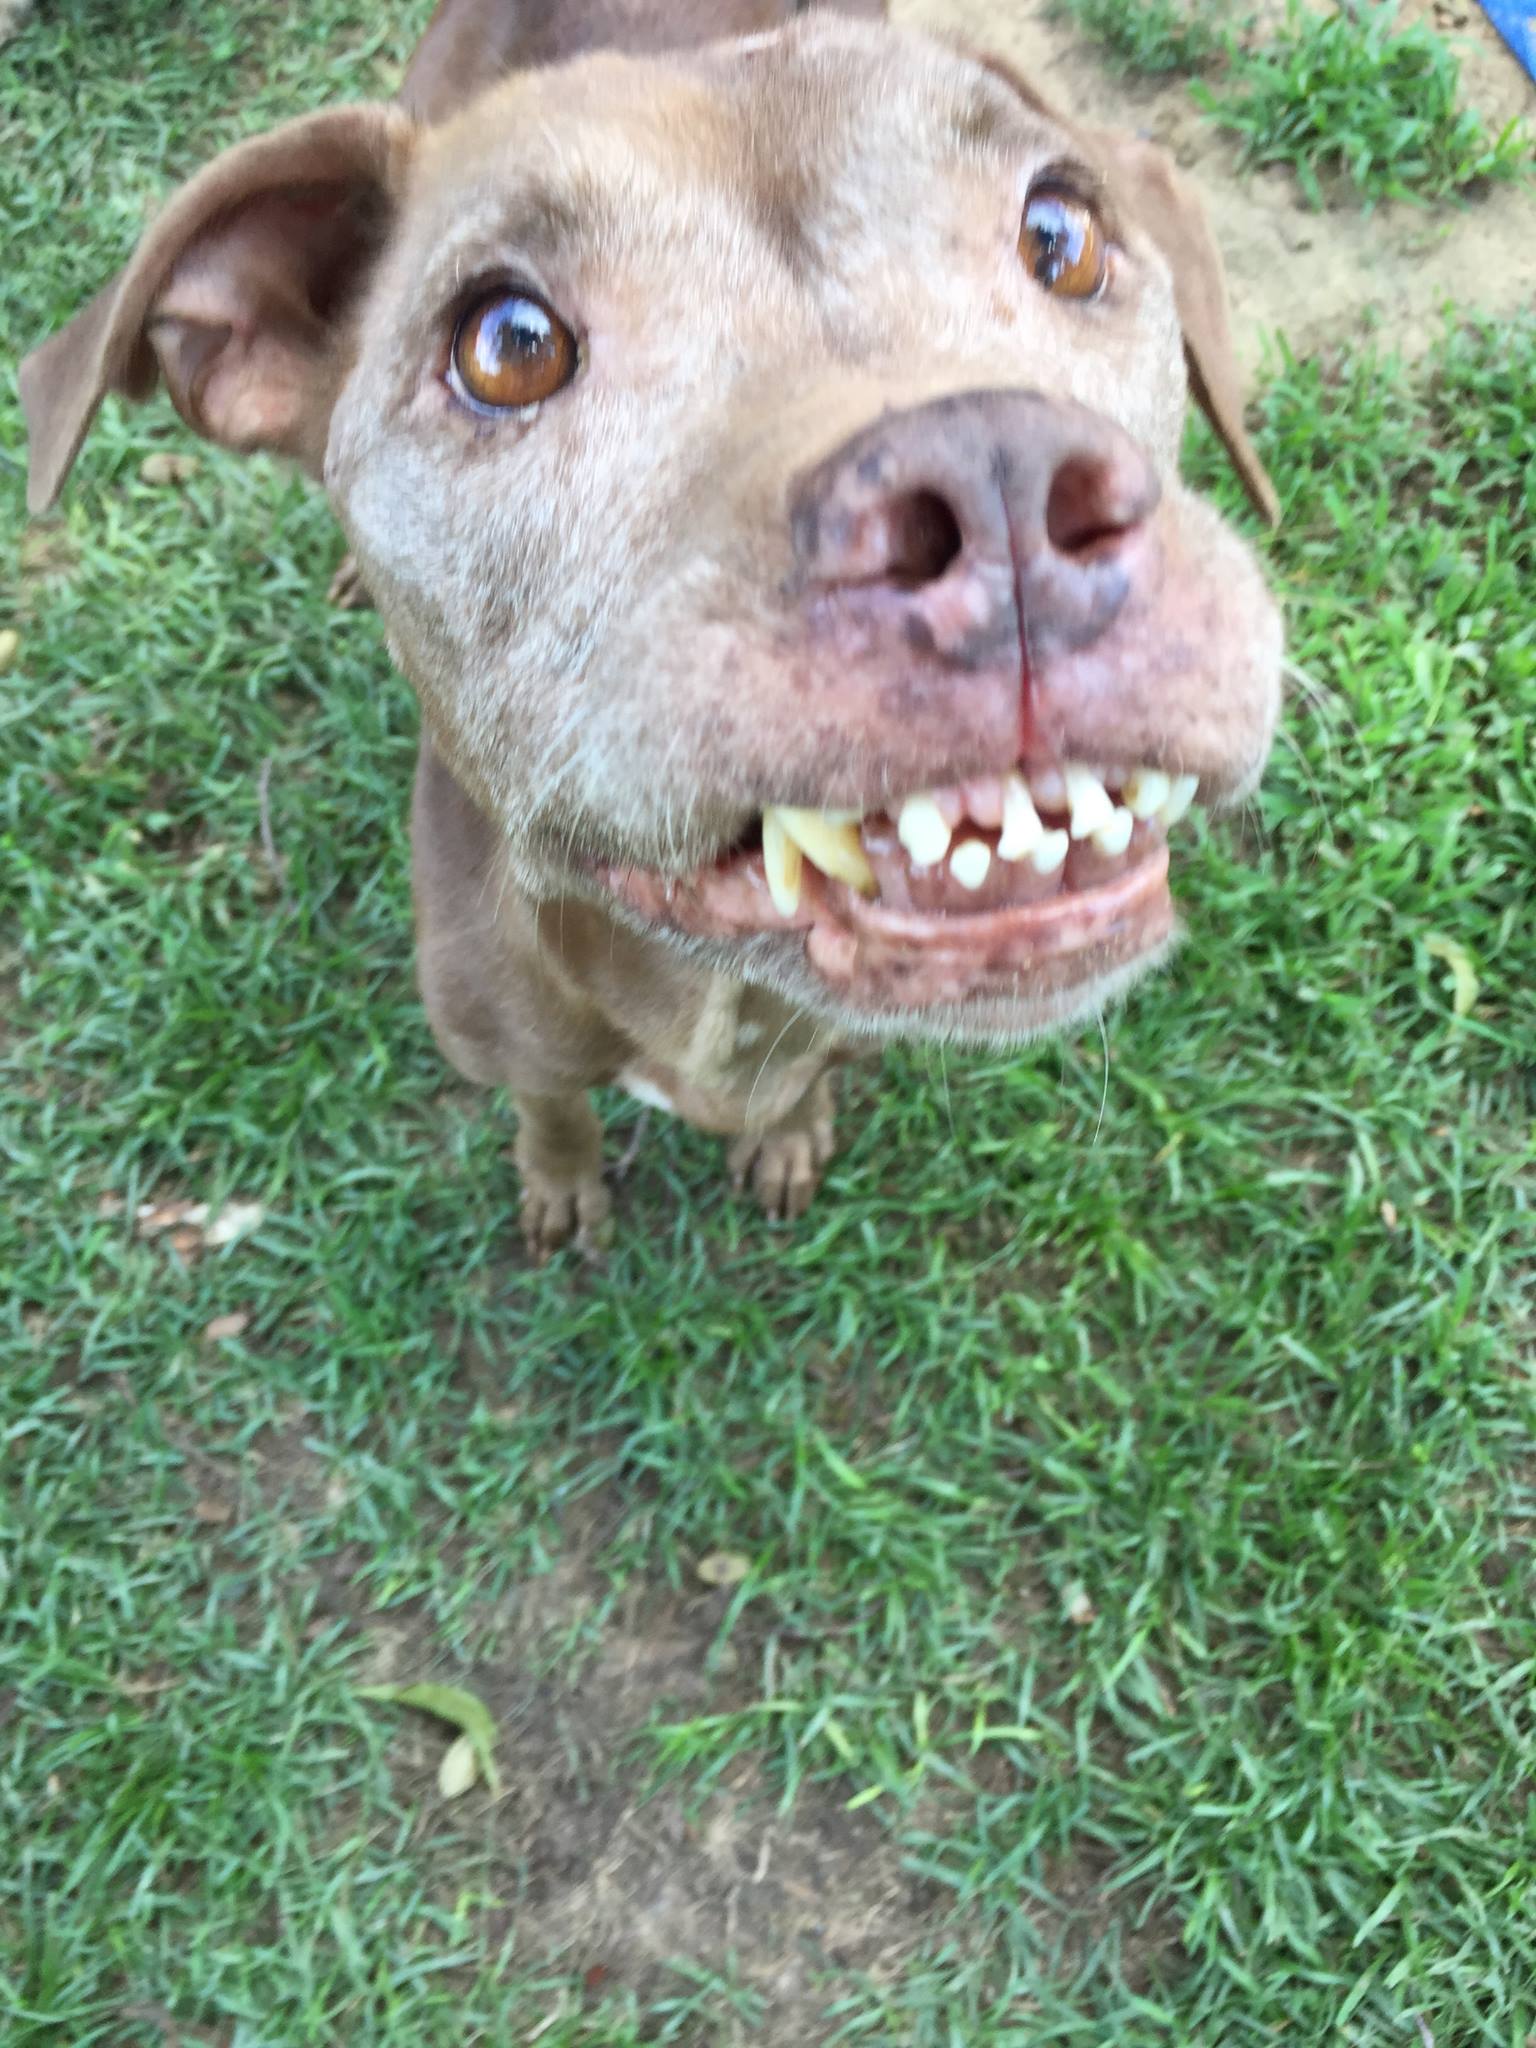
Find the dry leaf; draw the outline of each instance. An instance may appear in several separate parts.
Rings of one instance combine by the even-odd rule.
[[[232,1202],[226,1204],[204,1229],[204,1241],[211,1249],[225,1246],[255,1230],[262,1222],[266,1212],[263,1204],[255,1202]]]
[[[110,1218],[121,1214],[126,1206],[122,1197],[109,1193],[98,1197],[95,1214],[101,1218]]]
[[[196,1258],[202,1248],[203,1240],[197,1228],[188,1226],[173,1231],[168,1241],[175,1252],[182,1257],[188,1259]]]
[[[705,1584],[712,1587],[729,1588],[741,1584],[748,1576],[751,1568],[750,1559],[737,1553],[713,1552],[698,1560],[696,1571],[698,1578]]]
[[[221,1525],[229,1522],[233,1517],[233,1509],[228,1503],[209,1496],[200,1496],[193,1505],[194,1520],[206,1525]]]
[[[1399,1220],[1397,1208],[1390,1199],[1385,1199],[1380,1203],[1379,1213],[1386,1228],[1390,1231],[1396,1230]]]
[[[250,1323],[249,1313],[236,1311],[215,1317],[206,1324],[202,1333],[204,1339],[210,1342],[216,1342],[241,1336]]]
[[[1084,1586],[1079,1581],[1068,1587],[1063,1602],[1066,1618],[1074,1627],[1086,1627],[1096,1619],[1097,1612]]]
[[[136,1210],[136,1228],[140,1236],[148,1237],[177,1226],[201,1227],[208,1215],[207,1204],[182,1201],[164,1203],[143,1203]]]
[[[467,1733],[459,1736],[444,1753],[438,1772],[438,1790],[445,1799],[456,1798],[470,1790],[476,1782],[479,1775],[479,1759],[474,1740]]]
[[[408,1685],[385,1684],[358,1687],[359,1697],[415,1707],[459,1728],[474,1748],[478,1764],[492,1793],[499,1792],[501,1783],[493,1753],[497,1729],[488,1709],[474,1694],[462,1688],[427,1683]]]
[[[20,648],[20,634],[14,629],[0,630],[0,675],[6,674],[15,664]]]
[[[139,473],[142,480],[150,485],[178,485],[190,480],[201,467],[199,459],[191,455],[163,452],[147,455],[141,463]]]

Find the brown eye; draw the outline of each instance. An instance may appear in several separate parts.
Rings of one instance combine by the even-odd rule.
[[[459,322],[452,347],[453,378],[464,395],[477,405],[496,410],[517,410],[549,398],[571,379],[577,366],[577,346],[571,332],[542,302],[524,293],[501,289],[472,305]]]
[[[1027,200],[1019,240],[1020,255],[1034,279],[1053,295],[1084,300],[1095,296],[1104,285],[1108,264],[1106,239],[1094,209],[1070,191],[1059,187],[1041,186]]]

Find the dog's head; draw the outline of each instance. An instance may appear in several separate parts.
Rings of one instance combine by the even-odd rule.
[[[402,107],[354,106],[304,119],[231,150],[174,197],[119,280],[23,366],[36,506],[54,497],[105,390],[143,396],[162,376],[185,420],[216,442],[292,454],[324,480],[443,758],[503,831],[512,874],[532,892],[597,898],[852,1029],[1018,1037],[1092,1007],[1158,956],[1172,929],[1166,833],[1187,802],[1229,802],[1258,777],[1277,713],[1280,626],[1250,551],[1176,471],[1190,383],[1262,510],[1273,496],[1244,434],[1218,261],[1196,208],[1158,151],[1068,126],[1007,73],[913,33],[814,15],[775,32],[651,59],[604,53],[510,77],[447,123],[420,127]]]

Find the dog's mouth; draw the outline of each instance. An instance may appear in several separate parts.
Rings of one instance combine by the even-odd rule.
[[[833,996],[852,1009],[881,1013],[1005,997],[1048,1020],[1158,956],[1171,936],[1175,916],[1168,886],[1168,833],[1199,795],[1199,779],[1147,767],[1116,769],[1072,763],[1022,766],[1014,772],[916,793],[894,808],[861,812],[770,806],[726,854],[683,878],[634,867],[606,869],[605,880],[621,901],[648,921],[694,936],[725,939],[772,933],[803,934],[804,960]]]

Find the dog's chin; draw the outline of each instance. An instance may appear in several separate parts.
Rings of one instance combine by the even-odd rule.
[[[932,908],[885,900],[807,866],[793,911],[774,903],[760,849],[741,851],[680,878],[632,865],[602,868],[596,877],[628,921],[679,943],[717,967],[769,989],[848,1036],[1015,1044],[1093,1016],[1165,956],[1176,932],[1165,839],[1155,824],[1114,860],[1071,860],[1048,893],[1035,873],[995,878],[990,899],[961,906],[951,888]]]

